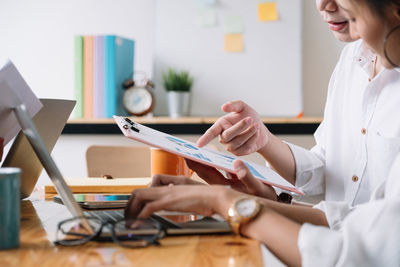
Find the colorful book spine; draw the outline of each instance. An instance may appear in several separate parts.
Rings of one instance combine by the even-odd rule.
[[[123,87],[123,83],[128,79],[133,77],[134,65],[133,67],[134,57],[134,48],[135,44],[133,40],[128,39],[120,37],[115,37],[115,71],[116,79],[115,77],[116,83],[116,115],[124,116],[129,115],[125,109],[123,103],[123,97],[125,89]]]
[[[115,69],[115,35],[108,35],[104,37],[104,97],[104,103],[105,117],[110,118],[116,114],[116,92]]]
[[[93,60],[94,64],[93,96],[93,100],[94,118],[105,118],[104,105],[104,36],[94,36],[94,58]]]
[[[123,83],[128,79],[132,78],[134,71],[134,54],[135,42],[131,40],[113,35],[108,35],[104,36],[75,36],[75,92],[77,103],[77,107],[75,113],[75,117],[80,118],[110,118],[114,115],[128,115],[123,105],[123,98],[124,92]]]
[[[111,118],[114,115],[128,115],[123,105],[123,95],[124,91],[123,84],[127,79],[132,78],[133,74],[134,50],[134,42],[135,41],[113,35],[109,35],[104,37],[104,49],[105,53],[104,62],[104,68],[105,72],[104,74],[105,82],[104,95],[105,117]]]
[[[84,118],[93,118],[93,83],[94,77],[93,79],[94,66],[93,62],[94,54],[94,36],[84,36],[83,47],[84,54],[83,55],[83,114]]]
[[[77,118],[83,118],[83,36],[75,36],[74,39],[74,71],[75,75],[74,86],[74,94],[76,102],[76,104],[74,110],[74,117]]]

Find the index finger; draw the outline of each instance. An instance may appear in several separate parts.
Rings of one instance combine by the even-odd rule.
[[[232,126],[232,124],[223,117],[221,117],[197,140],[197,145],[198,147],[202,147],[206,145],[216,137],[220,135],[224,130]]]

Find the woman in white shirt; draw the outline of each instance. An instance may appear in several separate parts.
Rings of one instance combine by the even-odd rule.
[[[277,256],[288,265],[295,266],[364,266],[400,266],[400,183],[400,155],[394,162],[388,179],[377,187],[370,202],[360,205],[343,220],[335,225],[335,230],[327,228],[327,218],[321,210],[282,204],[262,198],[255,198],[223,186],[162,186],[134,191],[126,209],[126,218],[145,218],[157,210],[171,210],[195,212],[206,215],[219,214],[229,221],[233,229],[244,235],[262,241]],[[399,29],[394,35],[392,30],[400,28],[400,4],[398,0],[336,0],[346,10],[350,23],[351,33],[360,36],[368,47],[377,54],[377,58],[388,71],[399,65],[400,51],[399,46],[400,42]],[[341,212],[343,205],[347,206],[347,202],[323,202],[319,205]],[[252,176],[245,167],[238,176],[246,179]],[[343,162],[343,164],[355,165],[359,162]],[[398,91],[400,87],[392,88],[391,93]],[[308,217],[311,209],[315,216]],[[391,127],[381,127],[382,131]],[[170,178],[165,175],[166,179],[158,179],[165,181]],[[387,111],[386,116],[392,115]],[[373,103],[377,105],[378,100]]]
[[[244,155],[256,152],[260,153],[279,174],[293,184],[301,188],[308,196],[325,194],[325,200],[334,201],[345,201],[347,204],[342,213],[323,209],[331,226],[341,220],[348,210],[355,205],[368,202],[373,191],[387,175],[395,156],[400,149],[400,92],[400,72],[383,66],[383,60],[360,40],[349,44],[345,47],[329,83],[327,102],[324,113],[324,119],[315,134],[316,146],[309,151],[296,145],[284,142],[269,132],[253,109],[241,101],[230,102],[222,106],[222,110],[229,113],[217,121],[198,141],[198,146],[204,146],[215,137],[220,136],[220,142],[226,146],[227,150],[237,155]],[[338,39],[348,41],[358,38],[358,36],[349,37],[347,19],[334,0],[317,0],[317,6],[325,20]],[[238,187],[242,191],[271,199],[277,198],[273,189],[256,180],[244,179]],[[199,169],[203,179],[212,184],[227,184],[228,182],[219,175],[213,175],[205,166],[192,166],[195,170]],[[246,167],[242,164],[237,164],[238,172]],[[394,39],[396,34],[392,34],[390,39]]]

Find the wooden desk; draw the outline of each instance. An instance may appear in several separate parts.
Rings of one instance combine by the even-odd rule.
[[[21,209],[21,244],[19,249],[0,251],[0,266],[38,266],[42,267],[69,266],[148,266],[263,266],[259,242],[253,240],[227,235],[190,236],[172,237],[167,237],[161,240],[161,246],[157,247],[153,246],[142,249],[125,249],[113,243],[104,243],[90,242],[84,245],[75,247],[60,247],[53,244],[58,222],[70,216],[66,208],[61,205],[41,199],[22,200]]]

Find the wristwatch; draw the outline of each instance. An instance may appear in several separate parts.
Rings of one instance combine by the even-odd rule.
[[[262,207],[261,203],[254,198],[243,196],[245,197],[240,197],[235,200],[234,201],[228,211],[228,220],[232,230],[236,234],[240,234],[240,229],[241,225],[247,223],[256,217],[259,213]]]

